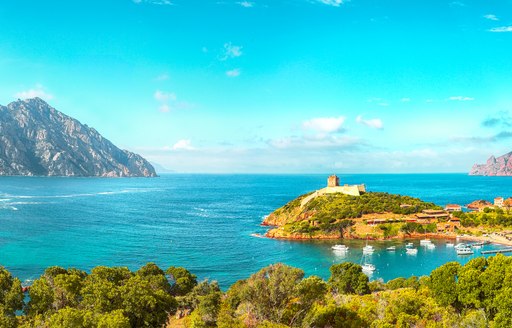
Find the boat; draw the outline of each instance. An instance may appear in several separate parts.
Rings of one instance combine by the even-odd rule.
[[[457,256],[458,255],[470,255],[474,254],[473,250],[469,247],[465,246],[466,247],[461,247],[456,249]]]
[[[389,246],[391,247],[387,247],[386,250],[389,251],[395,251],[396,250],[396,246]]]
[[[436,248],[435,244],[431,243],[430,243],[426,245],[427,249],[435,249]]]
[[[373,246],[369,245],[365,245],[367,246],[363,247],[363,253],[369,254],[374,252],[374,250]]]
[[[418,249],[414,248],[407,248],[406,250],[406,254],[412,255],[416,255],[418,253]]]
[[[446,245],[446,247],[454,247],[454,243],[450,242],[447,242]]]
[[[415,245],[411,242],[410,242],[406,244],[406,248],[413,248],[414,246]]]
[[[334,251],[343,251],[345,252],[349,250],[349,249],[350,248],[345,245],[337,244],[331,247]]]
[[[467,247],[466,244],[462,243],[458,243],[458,244],[453,247],[456,249],[456,250],[460,248],[464,248]]]
[[[420,245],[421,245],[425,246],[431,243],[431,240],[429,239],[424,239],[420,240]]]
[[[367,272],[372,272],[376,270],[376,267],[372,264],[368,263],[364,263],[362,266],[362,271]]]
[[[474,249],[478,249],[482,248],[482,245],[478,244],[473,244],[468,246],[470,246],[470,247]]]

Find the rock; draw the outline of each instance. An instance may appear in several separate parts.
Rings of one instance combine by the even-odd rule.
[[[139,155],[118,148],[94,129],[89,127],[51,107],[39,97],[26,100],[19,100],[6,106],[0,106],[0,175],[47,176],[74,176],[85,177],[89,176],[110,177],[153,177],[158,176],[151,164]]]
[[[490,157],[485,164],[474,164],[469,174],[470,175],[493,176],[512,176],[512,161],[509,160],[512,156],[512,151],[506,154],[497,158],[493,156]]]

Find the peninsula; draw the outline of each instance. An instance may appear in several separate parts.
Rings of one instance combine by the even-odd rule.
[[[434,232],[438,231],[437,223],[441,220],[446,225],[446,229],[454,229],[455,223],[451,222],[449,213],[433,203],[429,203],[416,198],[379,192],[367,192],[365,185],[340,185],[338,176],[333,175],[328,178],[327,187],[298,197],[275,211],[265,218],[263,225],[274,226],[266,233],[266,237],[288,239],[327,239],[350,238],[364,238],[369,237],[375,239],[386,238],[399,235],[410,235],[414,233]]]
[[[105,177],[153,177],[157,175],[152,165],[141,156],[125,150],[121,150],[94,129],[87,126],[55,109],[39,98],[15,101],[6,106],[0,106],[0,176],[12,175],[31,176],[73,176],[86,177],[90,176]]]

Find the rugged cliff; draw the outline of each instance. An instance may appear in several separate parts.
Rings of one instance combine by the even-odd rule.
[[[19,100],[6,106],[0,106],[0,175],[49,176],[90,176],[113,177],[134,177],[138,176],[151,177],[157,176],[151,164],[139,155],[118,148],[108,140],[101,136],[97,131],[58,111],[39,98],[25,100]]]
[[[497,158],[493,156],[490,157],[485,164],[474,164],[469,174],[470,175],[496,176],[512,176],[512,162],[510,159],[512,156],[512,152],[510,152]]]

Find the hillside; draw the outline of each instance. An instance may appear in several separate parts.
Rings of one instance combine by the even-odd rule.
[[[512,162],[510,159],[512,156],[512,152],[510,152],[497,158],[493,156],[490,157],[485,164],[474,164],[469,174],[469,175],[492,176],[512,176]]]
[[[370,192],[357,196],[352,196],[340,193],[323,195],[315,198],[301,208],[301,200],[310,194],[302,195],[278,209],[265,218],[263,224],[277,227],[267,232],[267,236],[278,238],[302,239],[306,238],[323,239],[332,239],[340,237],[340,230],[347,228],[362,218],[379,218],[396,219],[406,217],[420,212],[427,209],[442,209],[433,203],[428,203],[416,198],[379,192]]]
[[[152,165],[141,156],[118,148],[94,129],[89,127],[49,106],[46,102],[38,98],[24,100],[19,100],[6,106],[0,106],[0,175],[45,176],[76,176],[85,177],[89,176],[110,177],[155,177],[156,173]]]

